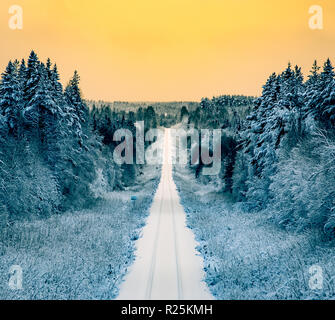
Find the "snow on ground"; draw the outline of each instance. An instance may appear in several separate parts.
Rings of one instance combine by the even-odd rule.
[[[78,212],[70,212],[45,219],[26,222],[18,222],[5,232],[0,235],[0,299],[114,299],[118,291],[118,287],[128,267],[133,262],[134,241],[138,239],[140,230],[143,226],[155,192],[160,174],[160,167],[144,167],[144,174],[140,179],[139,186],[122,192],[113,192],[106,195],[106,199],[95,208]],[[23,290],[11,291],[8,286],[9,270],[12,265],[19,265],[23,270]],[[133,195],[137,197],[136,203],[130,200]]]
[[[171,149],[170,129],[166,129],[164,140],[164,159],[161,180],[150,211],[150,215],[142,232],[143,236],[137,241],[136,259],[122,285],[118,299],[135,300],[139,299],[170,300],[185,299],[207,300],[212,298],[204,281],[203,261],[195,249],[197,245],[191,231],[186,227],[185,214],[181,205],[172,176]]]
[[[181,196],[181,202],[187,214],[187,223],[194,232],[199,243],[199,250],[204,258],[206,281],[213,295],[218,299],[327,299],[335,297],[335,264],[333,244],[322,243],[316,234],[295,234],[286,232],[266,221],[266,213],[246,213],[239,209],[237,205],[232,205],[228,197],[215,191],[215,185],[200,185],[189,170],[175,165],[174,170],[174,178]],[[322,268],[323,290],[312,290],[309,285],[313,275],[309,273],[310,267],[316,264]]]

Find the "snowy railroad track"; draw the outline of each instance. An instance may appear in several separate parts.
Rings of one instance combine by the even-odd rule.
[[[170,199],[171,209],[173,220],[174,239],[175,249],[176,266],[177,272],[177,276],[178,296],[178,300],[182,300],[183,295],[182,292],[182,280],[179,261],[178,241],[178,235],[176,225],[175,213],[174,209],[174,205],[172,196],[171,187],[169,183],[169,191],[171,196]]]
[[[204,275],[202,259],[195,249],[197,245],[192,232],[186,226],[186,217],[183,208],[180,204],[178,193],[172,177],[172,170],[171,151],[172,147],[170,130],[166,128],[164,139],[164,155],[161,181],[157,190],[147,223],[142,232],[142,236],[137,242],[136,258],[134,263],[130,268],[124,282],[121,287],[118,299],[136,300],[141,299],[152,300],[174,300],[191,299],[204,300],[213,299],[202,279]]]
[[[161,221],[162,211],[163,201],[163,197],[160,201],[160,207],[158,221],[158,229],[157,227],[154,243],[154,249],[152,254],[150,271],[149,273],[149,277],[146,294],[146,299],[149,300],[150,300],[152,292],[153,279],[155,271],[156,260],[157,252],[157,246],[159,234],[160,225]]]
[[[174,245],[174,252],[176,268],[176,275],[178,295],[177,299],[182,301],[182,279],[180,269],[179,261],[178,242],[178,234],[177,234],[175,217],[174,204],[171,194],[171,190],[170,183],[165,182],[163,186],[163,194],[166,194],[167,191],[169,195],[166,198],[169,203],[171,209],[172,221],[173,225]],[[152,293],[153,280],[156,270],[155,266],[156,266],[158,242],[162,214],[163,208],[164,198],[161,198],[160,203],[160,208],[158,222],[158,227],[156,231],[155,242],[154,250],[152,254],[152,261],[150,270],[149,275],[149,279],[147,289],[146,299],[150,301]]]

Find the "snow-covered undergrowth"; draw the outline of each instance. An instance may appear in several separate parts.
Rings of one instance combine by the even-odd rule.
[[[237,204],[233,205],[228,197],[215,191],[215,186],[198,184],[188,169],[175,166],[174,178],[181,197],[187,216],[188,225],[193,231],[199,244],[198,249],[203,256],[206,274],[206,281],[213,295],[218,299],[324,299],[335,298],[335,263],[332,243],[323,243],[317,235],[310,232],[297,234],[285,231],[268,221],[264,213],[244,213]],[[317,278],[308,272],[313,265],[321,266],[323,279],[322,290],[312,290],[310,284]]]
[[[18,221],[0,235],[0,299],[112,299],[116,297],[123,276],[134,259],[134,242],[139,236],[140,228],[144,225],[158,182],[159,168],[147,168],[138,185],[129,190],[121,192],[112,192],[94,208],[75,212],[70,212],[60,215],[54,215],[47,219],[30,221]],[[13,290],[8,287],[9,270],[12,265],[19,265],[23,271],[23,290]],[[137,196],[136,201],[131,201],[131,196]]]

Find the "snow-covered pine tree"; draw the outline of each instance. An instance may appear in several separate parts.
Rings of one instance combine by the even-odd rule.
[[[274,173],[276,168],[276,143],[281,129],[278,120],[278,103],[280,96],[281,83],[282,81],[281,77],[273,73],[268,79],[263,88],[262,96],[254,101],[254,111],[247,118],[247,124],[241,135],[241,139],[244,143],[243,151],[246,155],[246,159],[249,164],[247,182],[239,181],[243,188],[248,187],[246,195],[250,208],[263,208],[267,203],[269,196],[269,186],[271,181],[271,177]]]
[[[19,79],[21,84],[21,88],[23,91],[24,87],[27,77],[27,70],[26,63],[24,59],[22,59],[21,62],[19,69]]]
[[[297,66],[292,70],[290,63],[288,67],[281,75],[281,92],[277,107],[278,113],[277,124],[279,127],[276,144],[277,147],[281,142],[283,137],[288,133],[290,133],[289,144],[293,146],[303,134],[302,130],[302,126],[304,103],[304,94],[305,90],[304,83],[304,79],[300,68]]]
[[[77,71],[75,71],[73,76],[70,80],[67,86],[66,86],[64,94],[66,103],[69,107],[68,111],[69,111],[72,130],[75,134],[78,140],[79,145],[84,148],[84,140],[87,139],[89,121],[89,110],[82,98],[82,94],[79,85],[80,81],[80,77]]]
[[[22,124],[20,122],[21,118],[22,96],[20,85],[19,75],[18,70],[19,64],[16,60],[14,63],[10,61],[7,66],[5,71],[2,75],[0,86],[0,113],[3,117],[3,122],[7,128],[3,128],[11,135],[18,138],[19,129]]]
[[[335,78],[334,80],[335,75],[334,68],[329,58],[326,60],[323,70],[321,74],[322,90],[320,93],[321,97],[321,101],[318,112],[318,117],[320,121],[327,129],[334,128],[335,122]]]
[[[320,125],[326,128],[333,126],[335,122],[335,92],[334,94],[335,83],[334,76],[335,78],[334,68],[329,58],[324,64],[323,69],[320,75],[318,74],[315,66],[313,66],[312,73],[310,78],[307,82],[306,102],[306,110],[308,116],[316,121]],[[309,124],[312,121],[308,121]]]
[[[69,104],[67,100],[63,91],[63,87],[60,82],[60,78],[57,65],[55,64],[52,66],[50,59],[48,59],[49,63],[46,64],[47,69],[48,79],[50,83],[51,90],[53,91],[54,98],[58,105],[62,111],[62,121],[61,125],[62,129],[62,135],[68,135],[75,134],[71,130],[75,132],[81,132],[81,127],[79,117],[75,114],[74,107]]]
[[[268,122],[269,118],[275,113],[274,109],[278,100],[280,91],[280,77],[273,73],[268,79],[263,88],[262,96],[255,101],[254,110],[251,115],[247,117],[247,126],[241,136],[244,141],[244,152],[248,154],[249,156],[252,167],[251,174],[260,177],[265,164],[264,163],[264,157],[266,156],[269,146],[273,145],[272,128],[269,127]]]
[[[318,64],[317,60],[315,60],[310,71],[310,74],[308,75],[308,79],[306,82],[306,89],[309,90],[313,88],[315,84],[317,84],[320,80],[320,71],[319,73],[320,68],[318,65]]]
[[[318,102],[319,97],[319,93],[321,89],[321,83],[320,68],[316,60],[315,60],[308,76],[308,79],[305,84],[304,104],[303,111],[303,120],[304,129],[306,133],[310,133],[314,131],[316,127],[315,117],[316,113],[316,105]]]
[[[23,85],[23,90],[24,100],[25,102],[29,102],[34,95],[35,91],[40,79],[39,68],[40,62],[37,55],[34,51],[32,51],[28,59],[27,66],[25,72],[25,82]]]
[[[70,106],[72,106],[76,115],[77,115],[82,125],[83,124],[88,121],[88,113],[89,111],[87,106],[84,102],[82,98],[82,94],[79,85],[80,81],[80,77],[77,71],[75,71],[73,76],[71,80],[69,82],[65,90],[65,96]]]
[[[24,114],[26,120],[32,128],[37,129],[39,141],[44,148],[49,148],[51,141],[56,142],[59,124],[64,116],[63,111],[59,105],[52,82],[50,80],[48,74],[48,70],[44,64],[40,62],[38,69],[39,80],[35,86],[33,94],[27,103]]]

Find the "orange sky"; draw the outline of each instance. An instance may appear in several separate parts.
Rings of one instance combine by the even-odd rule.
[[[142,101],[198,100],[202,97],[223,94],[236,94],[259,95],[261,87],[270,73],[274,71],[281,71],[289,61],[302,67],[306,73],[316,58],[322,61],[329,56],[335,63],[335,1],[329,0],[134,0],[0,0],[0,66],[2,71],[9,59],[27,57],[31,49],[35,49],[41,59],[49,57],[58,64],[63,83],[67,82],[74,69],[78,69],[82,79],[81,85],[86,99]],[[322,5],[324,12],[324,30],[312,31],[308,25],[309,16],[308,9],[313,4]],[[12,4],[22,5],[24,24],[23,30],[12,31],[8,26],[9,15],[8,10]]]

